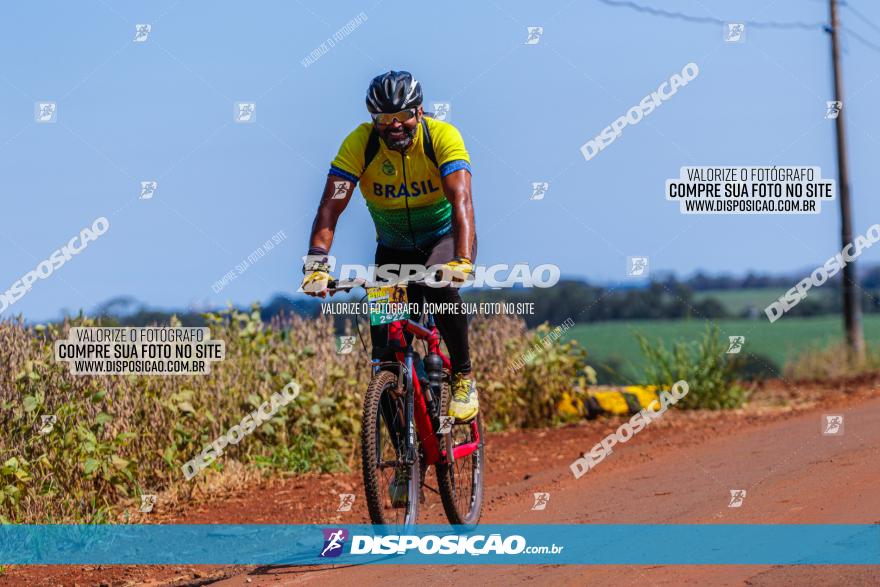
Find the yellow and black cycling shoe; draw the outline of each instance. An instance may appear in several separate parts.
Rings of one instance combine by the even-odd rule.
[[[461,374],[456,374],[454,378],[452,389],[452,398],[449,405],[448,415],[460,422],[468,422],[478,415],[479,407],[478,397],[475,380],[463,377]]]

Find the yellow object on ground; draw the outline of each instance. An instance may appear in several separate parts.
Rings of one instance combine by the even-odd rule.
[[[592,386],[586,389],[577,389],[570,394],[566,392],[558,403],[557,408],[560,415],[571,416],[578,414],[586,416],[595,417],[595,412],[617,415],[631,415],[647,407],[654,401],[659,399],[657,386],[631,385],[633,386]],[[592,410],[585,406],[585,402],[594,404]]]

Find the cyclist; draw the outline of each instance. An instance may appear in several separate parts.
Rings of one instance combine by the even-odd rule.
[[[313,223],[301,290],[311,295],[324,297],[330,276],[327,262],[338,218],[346,207],[357,182],[374,222],[377,234],[376,265],[396,264],[443,265],[447,275],[453,275],[453,283],[444,287],[409,286],[410,302],[461,303],[458,288],[472,272],[476,253],[476,237],[472,201],[470,160],[459,131],[451,124],[424,116],[421,84],[407,71],[391,71],[374,78],[367,89],[366,104],[373,123],[362,123],[346,137],[330,167],[324,191]],[[470,421],[478,414],[478,397],[469,354],[467,317],[461,313],[439,313],[434,319],[449,351],[453,380],[448,415],[460,421]],[[372,326],[371,333],[374,359],[382,359],[386,352],[387,326]]]

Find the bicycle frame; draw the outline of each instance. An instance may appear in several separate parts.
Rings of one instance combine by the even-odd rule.
[[[408,429],[407,434],[407,458],[415,458],[412,453],[415,443],[413,427],[414,422],[424,456],[426,466],[438,463],[448,464],[459,458],[466,457],[478,449],[480,440],[479,429],[476,418],[470,424],[474,441],[453,447],[450,459],[445,447],[441,446],[435,431],[439,428],[439,421],[434,421],[429,412],[425,396],[418,378],[414,376],[415,369],[412,345],[406,342],[405,332],[409,332],[417,339],[427,341],[429,352],[439,354],[445,368],[451,369],[450,360],[440,350],[440,336],[432,318],[429,314],[427,328],[411,319],[399,320],[388,324],[388,344],[393,348],[397,362],[404,366],[407,389],[406,416]],[[373,365],[374,372],[381,368],[377,359]]]

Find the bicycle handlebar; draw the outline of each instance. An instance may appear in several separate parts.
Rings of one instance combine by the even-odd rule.
[[[360,278],[344,281],[339,281],[331,278],[328,282],[327,292],[331,295],[338,292],[347,292],[366,284],[366,280]]]
[[[331,295],[340,292],[347,292],[360,287],[402,286],[405,287],[409,285],[428,285],[424,277],[416,279],[382,282],[369,282],[365,279],[359,278],[341,281],[333,279],[328,281],[328,286],[325,291]]]

